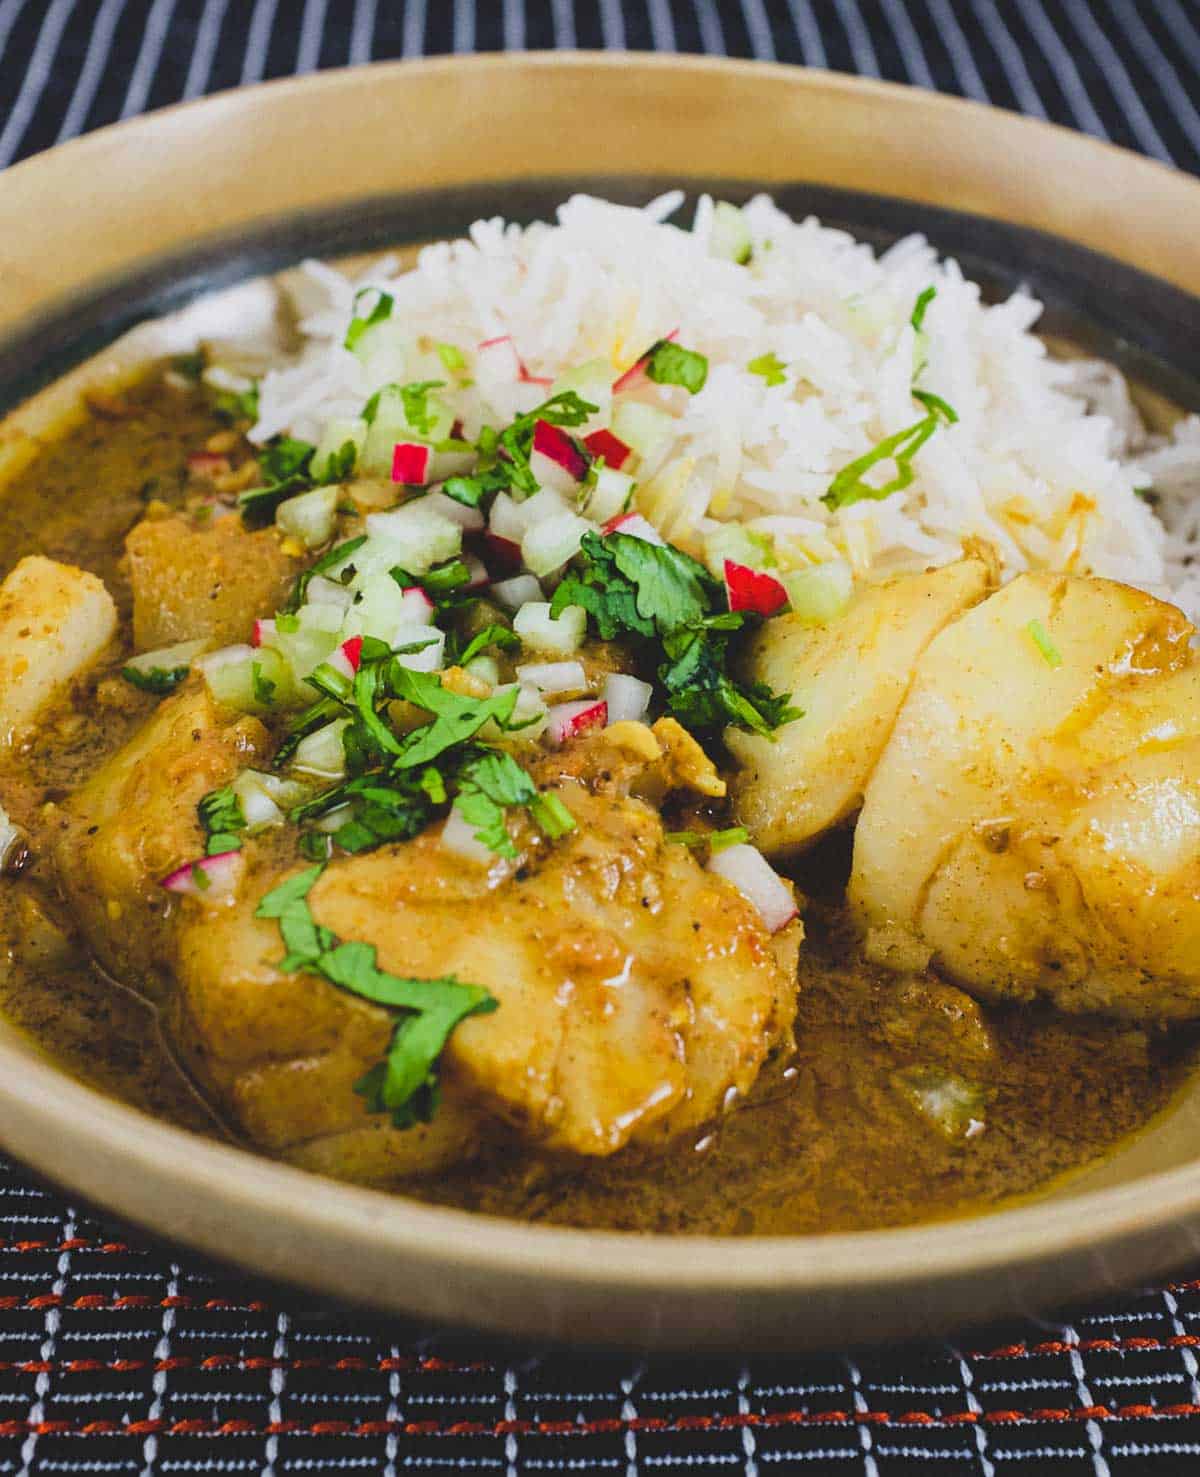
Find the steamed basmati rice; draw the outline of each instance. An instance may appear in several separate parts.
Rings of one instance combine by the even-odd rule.
[[[872,578],[954,560],[968,537],[986,539],[1000,553],[1006,575],[1037,567],[1093,572],[1175,598],[1194,618],[1200,610],[1200,419],[1187,421],[1169,442],[1148,438],[1121,378],[1109,366],[1056,362],[1033,331],[1041,305],[1022,290],[1001,304],[985,306],[978,287],[916,235],[881,254],[814,219],[794,222],[763,195],[743,207],[754,250],[746,266],[714,253],[712,200],[701,198],[691,230],[667,223],[684,199],[674,192],[637,210],[578,195],[559,208],[556,223],[521,227],[496,219],[478,221],[467,239],[425,247],[407,272],[386,261],[355,281],[323,264],[307,262],[297,279],[302,351],[261,378],[256,441],[284,432],[315,442],[335,417],[357,416],[374,390],[358,357],[342,346],[359,291],[370,286],[388,294],[413,354],[401,368],[407,379],[427,378],[432,345],[456,345],[468,358],[486,340],[510,334],[527,371],[544,383],[445,391],[470,438],[484,422],[500,425],[546,396],[545,381],[600,355],[622,371],[649,345],[669,333],[710,360],[707,384],[694,396],[664,388],[659,398],[677,417],[675,439],[638,489],[639,505],[669,538],[693,550],[722,521],[771,533],[785,569],[842,557],[860,578]],[[912,485],[880,501],[865,500],[832,512],[820,500],[839,470],[924,414],[911,395],[915,383],[953,406],[959,420],[938,430],[915,457]],[[746,366],[771,353],[784,365],[784,382],[774,385]],[[936,287],[919,335],[909,321],[920,293]],[[896,470],[887,462],[866,477],[879,486]],[[1139,494],[1151,486],[1158,496],[1155,508]]]

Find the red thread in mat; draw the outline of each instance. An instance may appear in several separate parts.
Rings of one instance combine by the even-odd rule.
[[[220,1422],[197,1417],[183,1420],[147,1419],[128,1422],[97,1420],[81,1423],[64,1420],[33,1422],[14,1420],[0,1422],[0,1437],[51,1436],[145,1436],[300,1435],[366,1437],[384,1435],[456,1437],[475,1436],[541,1435],[571,1437],[615,1433],[722,1431],[750,1427],[853,1425],[864,1424],[935,1427],[968,1424],[1002,1425],[1065,1421],[1174,1418],[1200,1416],[1200,1405],[1188,1404],[1154,1407],[1139,1404],[1117,1407],[1097,1406],[955,1413],[944,1416],[928,1412],[776,1411],[730,1415],[631,1418],[584,1421],[559,1420],[453,1421],[350,1421],[340,1418],[278,1421],[260,1426],[241,1418]]]
[[[94,1359],[79,1359],[60,1362],[40,1360],[0,1362],[0,1372],[32,1375],[139,1371],[168,1372],[190,1369],[212,1372],[314,1371],[375,1374],[410,1373],[465,1375],[494,1373],[494,1366],[484,1361],[459,1362],[432,1356],[392,1356],[373,1359],[361,1356],[341,1356],[335,1359],[307,1358],[282,1359],[266,1356],[217,1353],[204,1356],[179,1355],[159,1360],[129,1359],[106,1362]],[[978,1359],[1012,1359],[1037,1355],[1097,1352],[1138,1353],[1200,1347],[1200,1335],[1176,1335],[1163,1339],[1142,1336],[1074,1341],[1048,1341],[1033,1345],[1012,1345],[969,1356]],[[98,1294],[104,1307],[110,1306],[109,1300]],[[223,1306],[210,1301],[204,1307]]]

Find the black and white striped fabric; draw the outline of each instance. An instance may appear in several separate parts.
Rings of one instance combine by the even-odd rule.
[[[149,1250],[91,1221],[0,1160],[0,1474],[371,1472],[614,1473],[629,1477],[674,1467],[766,1477],[771,1471],[892,1477],[930,1472],[1108,1477],[1200,1472],[1200,1282],[1177,1280],[1045,1325],[1027,1322],[950,1345],[808,1359],[754,1359],[707,1365],[517,1355],[502,1359],[470,1337],[423,1336],[222,1275],[195,1258]],[[800,62],[951,91],[1082,129],[1200,172],[1200,3],[1188,0],[570,0],[0,0],[0,167],[89,129],[185,98],[287,74],[390,57],[495,49],[597,47],[691,51]]]
[[[1200,9],[1196,0],[134,0],[132,0],[0,0],[0,167],[94,127],[184,99],[268,78],[378,59],[458,52],[575,47],[699,52],[803,63],[957,93],[1085,130],[1190,170],[1200,170]]]

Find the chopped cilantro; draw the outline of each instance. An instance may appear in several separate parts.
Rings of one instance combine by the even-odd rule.
[[[438,1104],[437,1062],[453,1029],[468,1015],[494,1011],[499,1003],[485,988],[464,983],[451,976],[427,980],[396,976],[379,968],[375,946],[359,941],[342,942],[329,930],[315,923],[307,896],[323,872],[320,863],[286,880],[261,900],[256,916],[276,920],[288,954],[279,966],[284,971],[314,974],[353,994],[400,1013],[385,1058],[355,1085],[355,1091],[365,1098],[371,1112],[389,1113],[397,1129],[432,1120]]]
[[[1063,658],[1041,621],[1036,618],[1028,622],[1026,629],[1048,666],[1053,669],[1059,669],[1063,664]]]
[[[121,676],[134,687],[140,690],[157,695],[164,695],[171,692],[185,680],[190,670],[188,663],[171,668],[155,667],[145,670],[130,665],[124,666],[121,670]]]
[[[213,855],[240,849],[242,844],[239,833],[245,830],[246,822],[239,798],[230,785],[206,794],[197,804],[197,814],[206,835],[206,855]]]
[[[645,370],[648,377],[656,383],[682,386],[692,394],[698,393],[706,384],[708,373],[708,360],[704,355],[667,340],[660,340],[650,348],[646,357]]]
[[[917,297],[910,319],[911,326],[919,333],[923,330],[923,323],[926,312],[930,304],[938,294],[935,286],[929,285]]]
[[[430,393],[445,386],[445,381],[424,381],[407,384],[400,387],[400,392],[405,418],[408,424],[418,436],[428,437],[433,430],[434,422],[434,414],[428,404]]]
[[[354,297],[354,307],[355,315],[348,327],[344,341],[345,350],[354,350],[359,341],[368,328],[389,318],[395,302],[391,295],[373,288],[368,287],[359,290]],[[376,301],[366,317],[358,315],[358,306],[363,297],[373,292],[376,294]]]
[[[536,824],[551,840],[556,840],[576,829],[577,823],[570,811],[558,795],[553,793],[539,793],[529,804],[530,812]]]
[[[487,749],[470,759],[459,774],[456,805],[463,817],[475,830],[475,837],[498,856],[515,859],[518,854],[505,825],[506,812],[510,807],[528,805],[537,797],[536,787],[527,772],[505,750]]]
[[[448,372],[462,371],[466,366],[466,359],[462,351],[452,344],[448,343],[438,343],[434,347],[443,366]]]
[[[746,367],[749,372],[761,376],[770,388],[786,382],[786,366],[772,350],[761,355],[747,363]]]
[[[958,420],[956,412],[941,398],[927,391],[913,390],[913,395],[929,412],[925,417],[906,428],[885,438],[869,451],[842,468],[833,479],[821,501],[833,511],[864,500],[882,500],[910,486],[916,474],[912,464],[913,457],[942,424],[950,425]],[[865,474],[877,465],[888,460],[895,462],[896,476],[877,488],[863,480]]]
[[[238,499],[244,523],[249,527],[264,526],[269,523],[280,503],[309,484],[308,470],[315,448],[312,444],[286,435],[275,438],[259,455],[259,465],[265,479],[265,484],[242,493]]]
[[[510,627],[498,624],[489,624],[475,634],[458,655],[457,660],[459,664],[464,666],[491,646],[496,646],[506,650],[515,649],[521,645],[520,639]]]

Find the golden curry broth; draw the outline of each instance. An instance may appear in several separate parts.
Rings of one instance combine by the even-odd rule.
[[[562,1161],[501,1141],[464,1169],[396,1187],[426,1200],[530,1220],[659,1232],[775,1234],[893,1225],[942,1216],[1030,1192],[1066,1170],[1096,1159],[1164,1106],[1186,1069],[1192,1044],[1107,1022],[1066,1018],[1040,1008],[990,1011],[971,1022],[922,998],[922,990],[860,963],[835,897],[843,859],[832,845],[814,857],[801,884],[826,897],[809,908],[794,1057],[770,1064],[748,1100],[713,1132],[652,1159],[631,1151],[597,1162]],[[48,721],[35,742],[0,770],[0,796],[31,835],[33,862],[18,878],[0,881],[0,1009],[68,1070],[112,1095],[200,1132],[223,1132],[165,1050],[153,1010],[91,966],[72,936],[39,846],[39,816],[120,743],[153,706],[152,698],[108,689],[108,705],[96,702],[99,675]],[[98,572],[125,606],[119,563],[122,539],[150,497],[179,502],[186,482],[185,459],[218,424],[198,399],[154,383],[135,390],[40,452],[0,498],[3,571],[33,549]],[[952,1071],[980,1085],[982,1131],[949,1139],[912,1108],[896,1074],[916,1068]]]

